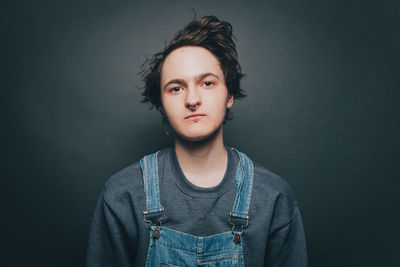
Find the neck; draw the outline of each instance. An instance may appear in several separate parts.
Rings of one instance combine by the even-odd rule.
[[[198,186],[207,187],[214,186],[221,181],[226,170],[227,164],[227,153],[223,141],[223,129],[222,125],[214,134],[205,140],[195,142],[191,142],[178,137],[175,138],[175,150],[180,165],[187,179]]]

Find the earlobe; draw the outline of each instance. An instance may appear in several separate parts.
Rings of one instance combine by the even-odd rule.
[[[226,106],[229,110],[232,106],[234,101],[234,99],[233,95],[228,95],[228,97]]]

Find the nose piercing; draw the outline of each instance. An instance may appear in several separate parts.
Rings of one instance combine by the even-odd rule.
[[[193,106],[191,105],[189,105],[189,109],[192,111],[195,111],[197,109],[198,105],[197,104]]]

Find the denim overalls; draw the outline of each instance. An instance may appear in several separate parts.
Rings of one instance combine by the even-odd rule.
[[[227,214],[227,219],[233,228],[229,231],[217,234],[211,236],[199,237],[167,228],[162,226],[162,221],[165,216],[165,211],[160,203],[158,173],[157,152],[146,156],[139,161],[143,172],[144,189],[146,196],[146,208],[143,212],[145,222],[150,223],[150,241],[146,263],[147,266],[244,266],[243,248],[242,243],[243,228],[248,226],[249,218],[248,213],[251,197],[254,168],[251,160],[244,154],[232,148],[238,152],[240,158],[236,174],[236,196],[232,211]]]

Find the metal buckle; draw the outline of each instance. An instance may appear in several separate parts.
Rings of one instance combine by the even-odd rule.
[[[145,216],[152,213],[149,213],[149,209],[144,209],[143,212],[143,217],[145,222],[150,224],[150,227],[155,226],[156,226],[158,225],[153,225],[151,220],[147,220]],[[159,224],[158,226],[161,227],[162,225],[162,220],[163,220],[165,216],[165,212],[163,207],[161,205],[160,209],[161,208],[162,217],[159,220]],[[154,208],[150,209],[150,210],[155,209],[159,209],[157,208]]]
[[[241,219],[246,220],[246,224],[245,225],[241,225],[241,231],[238,233],[241,234],[243,233],[243,229],[248,226],[249,220],[249,216],[245,214],[241,213],[239,213],[246,216],[246,219],[245,219],[238,217],[234,216],[233,212],[231,211],[229,215],[229,220],[228,220],[229,222],[232,226],[232,233],[234,233],[235,226],[236,226],[235,224],[231,222],[231,217],[235,217]]]

